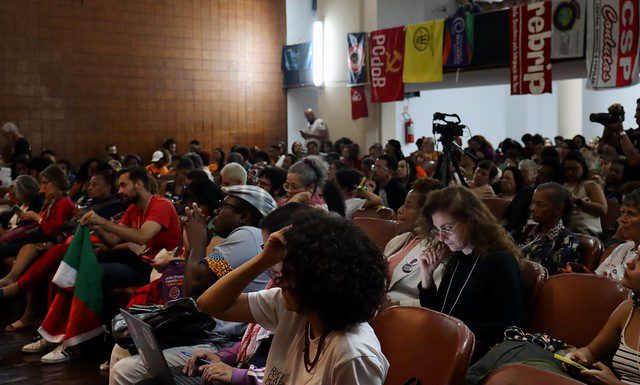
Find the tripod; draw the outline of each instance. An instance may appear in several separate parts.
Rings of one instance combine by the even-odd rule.
[[[458,145],[454,142],[453,138],[449,138],[441,137],[440,141],[443,143],[443,152],[440,156],[437,163],[434,178],[440,180],[444,186],[448,186],[451,181],[455,181],[454,173],[457,175],[460,182],[463,186],[468,187],[468,186],[462,173],[459,163],[459,159],[454,152],[454,147],[460,150],[464,153],[465,151]]]

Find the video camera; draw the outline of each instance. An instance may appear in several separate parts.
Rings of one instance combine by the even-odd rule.
[[[437,134],[441,135],[440,141],[443,142],[447,141],[451,141],[457,136],[463,136],[463,130],[468,127],[464,125],[460,124],[461,120],[457,114],[451,114],[436,112],[433,116],[433,134]]]
[[[621,110],[613,110],[610,114],[609,112],[603,113],[594,113],[590,114],[589,118],[590,122],[598,123],[604,125],[623,122],[625,117],[624,110],[620,111]]]

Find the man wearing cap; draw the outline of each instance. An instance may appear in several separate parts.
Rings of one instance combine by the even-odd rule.
[[[264,189],[251,185],[239,185],[222,188],[226,196],[222,203],[222,207],[215,219],[215,233],[225,239],[222,243],[215,247],[210,255],[206,255],[207,235],[205,223],[201,218],[190,220],[185,226],[190,247],[190,252],[185,261],[185,277],[184,290],[185,296],[197,297],[224,275],[248,261],[260,252],[263,241],[261,231],[258,227],[261,220],[277,207],[275,200]],[[237,323],[216,320],[216,326],[214,330],[217,334],[209,341],[200,345],[178,347],[165,349],[163,353],[170,367],[177,366],[184,366],[188,358],[180,352],[192,353],[203,348],[214,351],[234,345],[243,334],[246,325]],[[147,375],[147,370],[138,355],[124,358],[114,363],[114,356],[112,355],[109,384],[135,384]],[[264,289],[269,279],[265,272],[245,287],[245,293]]]
[[[170,172],[166,166],[169,162],[165,157],[163,151],[158,150],[153,153],[152,157],[151,162],[146,168],[149,172],[155,176],[160,176],[168,174]]]

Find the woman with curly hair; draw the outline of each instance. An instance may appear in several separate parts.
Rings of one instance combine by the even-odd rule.
[[[307,156],[290,167],[283,187],[287,193],[286,197],[279,202],[279,207],[291,202],[298,202],[305,203],[313,207],[319,208],[328,211],[328,206],[324,199],[319,195],[323,188],[327,177],[328,165],[320,156]]]
[[[495,151],[492,145],[484,136],[480,135],[473,135],[468,141],[469,148],[471,152],[475,154],[477,158],[481,159],[485,159],[492,160],[495,158]]]
[[[520,271],[518,260],[520,252],[506,231],[499,225],[486,206],[469,190],[463,187],[449,187],[429,194],[421,214],[421,230],[424,236],[437,235],[439,242],[427,252],[420,255],[421,282],[419,286],[420,303],[424,307],[456,317],[469,326],[476,338],[475,357],[481,357],[492,346],[502,340],[505,328],[512,325],[521,326],[523,321],[523,302]],[[433,273],[442,262],[444,266],[441,284],[436,289]]]
[[[386,261],[370,240],[350,222],[342,218],[332,217],[316,211],[295,217],[290,227],[272,234],[261,253],[248,262],[221,278],[198,299],[198,305],[201,310],[219,319],[238,322],[256,322],[275,334],[267,359],[265,374],[265,384],[383,384],[389,365],[381,351],[380,344],[368,323],[379,307],[385,292],[387,271]],[[246,294],[242,291],[249,282],[266,270],[282,262],[281,274],[275,278],[280,288]]]

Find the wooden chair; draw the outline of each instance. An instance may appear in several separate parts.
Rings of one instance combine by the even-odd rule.
[[[590,271],[594,271],[598,267],[602,253],[603,253],[604,249],[602,242],[597,238],[592,236],[580,234],[574,234],[579,244],[578,250],[580,254],[579,262],[589,269]]]
[[[362,229],[365,233],[376,245],[382,252],[390,240],[397,235],[399,230],[398,227],[397,222],[393,221],[371,218],[364,218],[355,218],[354,221],[355,225]]]
[[[607,277],[590,274],[567,273],[550,277],[545,281],[535,301],[534,309],[528,329],[533,332],[545,332],[571,345],[579,347],[586,346],[599,332],[618,305],[629,297],[630,292],[618,282]]]
[[[496,219],[500,220],[504,218],[504,213],[505,215],[506,210],[510,203],[510,201],[505,199],[499,198],[486,198],[481,200],[487,207]]]
[[[436,385],[461,385],[471,359],[475,340],[472,332],[458,319],[425,308],[396,306],[383,311],[372,321],[372,326],[380,342],[384,354],[390,363],[390,367],[384,385],[402,385],[408,378],[417,377],[423,384]]]
[[[490,375],[484,383],[484,385],[538,385],[542,384],[549,385],[584,385],[582,383],[567,377],[548,371],[522,364],[515,364],[502,367]]]
[[[385,220],[391,220],[394,216],[394,212],[391,208],[387,207],[381,207],[377,209],[373,208],[369,208],[357,210],[353,213],[353,218],[373,218]]]

